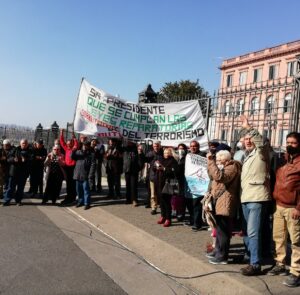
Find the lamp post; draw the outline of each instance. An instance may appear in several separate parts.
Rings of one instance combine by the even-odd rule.
[[[43,132],[43,127],[40,122],[36,128],[35,133],[35,140],[39,140],[37,139],[42,138]]]

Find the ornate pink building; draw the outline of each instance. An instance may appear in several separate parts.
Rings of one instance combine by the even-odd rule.
[[[213,137],[227,142],[233,146],[238,137],[238,132],[240,128],[239,115],[243,114],[247,116],[251,124],[261,132],[264,136],[269,138],[272,146],[276,147],[280,147],[284,146],[285,136],[294,128],[292,119],[295,111],[295,104],[294,99],[296,91],[296,80],[295,76],[299,68],[300,44],[300,40],[265,49],[228,59],[223,61],[220,67],[221,71],[221,84],[218,93],[218,97],[217,104],[215,104]]]

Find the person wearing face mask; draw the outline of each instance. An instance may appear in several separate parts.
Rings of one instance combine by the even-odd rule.
[[[289,287],[293,287],[300,286],[300,133],[296,132],[290,132],[286,138],[286,164],[277,170],[275,186],[273,194],[274,198],[276,201],[276,210],[273,217],[273,237],[275,244],[275,257],[276,265],[267,273],[270,275],[287,275],[286,262],[287,236],[290,235],[292,253],[291,254],[290,276],[282,283]]]
[[[242,163],[242,165],[245,158],[245,152],[244,137],[241,137],[239,141],[237,142],[236,146],[236,150],[234,154],[233,159]]]
[[[210,260],[208,261],[212,264],[227,264],[230,243],[231,231],[231,220],[234,216],[239,202],[239,192],[241,168],[240,162],[231,159],[231,153],[227,150],[221,150],[216,153],[216,161],[211,153],[207,153],[208,165],[208,172],[212,180],[211,182],[210,193],[213,198],[213,202],[215,205],[214,215],[216,222],[216,236],[215,249],[210,253],[206,255]],[[203,210],[210,211],[206,206]]]

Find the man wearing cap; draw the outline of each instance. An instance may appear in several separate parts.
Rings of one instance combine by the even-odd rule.
[[[245,221],[244,228],[244,242],[246,247],[247,253],[250,257],[250,261],[249,265],[241,269],[241,273],[246,276],[252,276],[261,274],[261,238],[262,226],[268,203],[271,199],[270,190],[269,152],[268,147],[263,145],[262,137],[257,130],[251,128],[246,117],[241,115],[242,126],[243,128],[240,133],[241,137],[244,137],[246,156],[243,163],[241,177],[241,197],[242,209]]]
[[[4,197],[4,201],[3,206],[7,206],[9,205],[14,193],[16,180],[15,178],[16,174],[15,161],[14,162],[15,156],[15,150],[11,145],[10,141],[6,138],[3,142],[3,149],[1,150],[0,159],[1,164],[4,177],[4,190],[5,188]]]
[[[33,150],[33,154],[34,156],[32,164],[31,174],[32,182],[32,194],[33,196],[38,193],[38,191],[41,196],[43,195],[43,186],[44,166],[44,162],[46,158],[47,154],[47,150],[44,147],[43,139],[39,139],[37,143]]]

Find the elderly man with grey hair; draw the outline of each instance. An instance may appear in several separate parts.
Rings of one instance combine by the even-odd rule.
[[[241,176],[241,198],[242,208],[245,222],[244,235],[244,242],[248,253],[250,257],[250,261],[249,265],[241,269],[241,273],[246,276],[261,275],[261,236],[262,226],[268,203],[271,200],[270,187],[269,151],[268,146],[263,145],[262,137],[257,130],[251,128],[246,117],[241,115],[242,127],[241,135],[244,135],[244,139],[246,154],[243,164]]]
[[[16,189],[15,199],[18,206],[21,206],[24,193],[24,189],[26,184],[27,177],[28,178],[33,159],[34,155],[33,154],[33,150],[29,147],[28,140],[26,139],[21,139],[20,144],[16,149],[14,159],[16,167],[16,183],[17,191]]]

